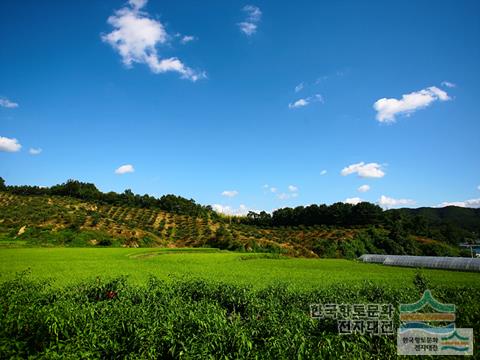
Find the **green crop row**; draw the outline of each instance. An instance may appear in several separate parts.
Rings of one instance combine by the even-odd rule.
[[[416,301],[428,282],[419,275],[402,289],[365,282],[356,286],[341,284],[299,292],[293,291],[279,284],[260,289],[192,278],[180,278],[167,281],[152,277],[143,287],[131,285],[121,278],[105,281],[97,280],[59,289],[50,287],[48,283],[33,280],[25,273],[0,284],[0,353],[3,358],[56,358],[189,359],[227,359],[231,358],[252,359],[369,359],[373,358],[396,359],[396,336],[339,335],[335,320],[321,321],[311,318],[309,311],[310,303],[391,303],[397,310],[399,303],[410,303]],[[477,334],[480,327],[480,289],[433,287],[432,292],[438,300],[457,304],[457,326],[473,327]],[[393,320],[398,327],[398,313]]]

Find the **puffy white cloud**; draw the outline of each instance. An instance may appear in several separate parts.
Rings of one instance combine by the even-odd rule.
[[[16,152],[20,151],[21,147],[22,147],[18,140],[14,138],[9,138],[0,136],[0,151],[5,152]]]
[[[232,198],[238,195],[238,191],[234,190],[226,190],[222,192],[221,195],[224,196]]]
[[[258,23],[260,22],[262,14],[261,10],[257,6],[251,5],[247,5],[242,9],[246,14],[246,19],[243,21],[237,24],[239,27],[241,32],[248,36],[250,36],[256,33],[258,27]]]
[[[240,204],[238,208],[235,208],[227,205],[217,204],[213,204],[212,206],[213,210],[219,213],[226,214],[224,215],[242,216],[247,215],[249,211],[259,212],[260,211],[256,210],[250,208],[243,204]]]
[[[362,162],[350,165],[341,170],[341,176],[346,176],[355,173],[357,173],[359,177],[366,178],[381,178],[385,176],[385,172],[381,169],[381,165],[376,163],[367,163]]]
[[[135,171],[133,165],[129,164],[126,164],[121,166],[115,170],[115,173],[120,175],[128,173],[132,173]]]
[[[327,169],[326,171],[325,169],[321,171],[320,174],[320,175],[324,176],[323,175],[327,174]]]
[[[161,22],[150,17],[149,14],[141,10],[146,4],[148,0],[130,0],[127,6],[116,11],[107,21],[115,29],[111,32],[102,36],[102,40],[111,45],[120,55],[125,66],[130,67],[135,63],[147,64],[153,73],[163,73],[172,71],[178,73],[184,78],[194,81],[207,77],[204,72],[198,72],[186,66],[182,61],[175,57],[164,59],[160,58],[157,51],[157,46],[166,43],[169,38],[164,26]]]
[[[370,186],[365,184],[365,185],[360,186],[357,190],[360,192],[364,193],[369,191],[370,190]]]
[[[358,197],[354,197],[352,198],[348,198],[344,200],[344,203],[349,204],[355,205],[364,201],[364,200]]]
[[[304,87],[304,83],[303,82],[301,83],[296,86],[295,87],[295,91],[296,93],[301,91]]]
[[[414,200],[408,199],[396,199],[382,195],[377,203],[381,206],[387,209],[394,207],[414,205],[416,203]]]
[[[0,98],[0,107],[9,108],[17,108],[19,106],[18,103],[13,102],[6,98]]]
[[[440,84],[443,86],[450,88],[455,88],[456,86],[456,84],[446,81],[444,81]]]
[[[316,94],[314,95],[306,98],[302,98],[297,100],[294,102],[289,104],[288,107],[291,109],[293,109],[307,106],[308,105],[315,102],[319,102],[323,103],[324,102],[323,98],[320,94]]]
[[[292,192],[298,192],[298,190],[299,190],[297,186],[291,185],[289,185],[288,188],[289,191]]]
[[[376,101],[373,106],[377,112],[376,119],[380,122],[395,122],[395,116],[399,114],[404,114],[408,115],[419,109],[427,107],[436,101],[446,101],[451,99],[446,92],[434,86],[422,90],[402,95],[402,99],[388,98],[383,98]]]
[[[439,205],[438,206],[438,207],[455,206],[461,207],[476,208],[480,208],[480,198],[476,198],[478,199],[471,199],[463,201],[451,202],[444,202]]]
[[[276,193],[278,189],[275,187],[270,187],[269,189],[272,193]]]
[[[34,155],[39,155],[43,150],[40,148],[30,148],[29,150],[29,154]]]

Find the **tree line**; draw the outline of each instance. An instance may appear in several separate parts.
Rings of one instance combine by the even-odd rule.
[[[200,216],[214,213],[211,206],[203,206],[197,203],[193,200],[170,194],[156,198],[146,194],[144,195],[134,194],[129,188],[122,193],[110,192],[102,192],[92,183],[81,182],[76,180],[68,180],[67,182],[49,187],[44,187],[24,185],[18,186],[7,186],[3,178],[0,177],[0,189],[7,192],[18,195],[37,195],[60,196],[66,196],[94,202],[118,206],[122,206],[157,209],[179,214],[194,216]]]
[[[324,204],[318,205],[300,206],[293,208],[288,207],[275,210],[271,214],[264,211],[260,212],[249,212],[246,217],[240,218],[236,221],[245,224],[266,227],[274,227],[309,226],[322,225],[340,227],[365,226],[379,226],[388,229],[392,237],[397,239],[410,235],[421,236],[455,244],[477,240],[480,229],[480,212],[475,209],[456,208],[446,213],[444,209],[425,208],[423,213],[413,209],[393,209],[385,211],[377,205],[366,202],[362,202],[355,205],[338,202],[329,206]],[[432,216],[428,217],[422,214],[441,213],[443,217],[437,218]],[[469,216],[469,222],[461,221]]]

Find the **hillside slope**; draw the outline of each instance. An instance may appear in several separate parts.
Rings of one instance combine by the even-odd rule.
[[[261,227],[239,223],[234,219],[206,213],[199,216],[190,216],[153,209],[123,206],[106,205],[64,196],[30,195],[16,195],[0,191],[0,246],[113,246],[138,247],[215,247],[224,249],[263,252],[282,253],[293,256],[318,257],[355,257],[365,252],[376,253],[403,253],[441,255],[459,255],[458,249],[427,238],[411,237],[397,241],[391,239],[387,230],[380,227],[360,227],[344,228],[323,226]]]

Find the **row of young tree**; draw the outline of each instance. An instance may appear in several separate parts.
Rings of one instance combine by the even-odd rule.
[[[287,207],[276,210],[271,214],[264,211],[258,213],[250,211],[246,217],[235,217],[235,222],[250,225],[265,227],[282,227],[323,225],[340,227],[363,226],[381,226],[388,229],[394,235],[412,235],[423,236],[455,244],[477,239],[480,232],[480,211],[477,215],[474,209],[455,208],[448,213],[442,211],[440,220],[431,220],[432,214],[428,218],[409,209],[391,210],[385,211],[377,205],[365,202],[354,205],[338,202],[329,206],[324,204],[320,205],[299,206],[294,208]],[[223,217],[215,212],[211,206],[202,206],[193,200],[170,194],[157,198],[152,196],[135,194],[130,190],[126,190],[122,193],[110,192],[104,193],[98,190],[94,184],[71,180],[64,183],[50,187],[28,186],[7,186],[0,176],[0,189],[17,195],[46,195],[67,196],[84,200],[113,205],[164,210],[168,212],[198,217],[206,216],[216,220],[222,221]],[[440,209],[428,208],[430,212],[439,213]],[[470,216],[470,223],[461,220]]]
[[[202,216],[213,212],[211,206],[203,206],[197,203],[193,200],[170,194],[156,198],[152,196],[135,194],[130,190],[126,190],[122,193],[110,192],[104,193],[97,189],[95,184],[82,182],[75,180],[68,180],[67,182],[49,187],[44,187],[24,185],[20,186],[7,186],[3,178],[0,177],[0,189],[16,195],[37,195],[60,196],[66,196],[94,202],[120,206],[124,206],[155,209],[163,210],[169,212],[194,216]]]

